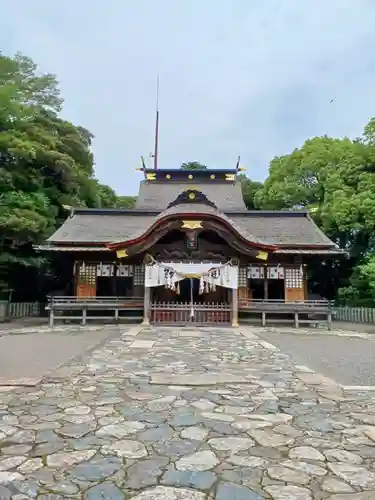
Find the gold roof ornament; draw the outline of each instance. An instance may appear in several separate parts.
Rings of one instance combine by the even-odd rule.
[[[155,180],[156,178],[156,173],[147,172],[146,175],[146,179],[149,180]]]
[[[259,251],[256,256],[257,259],[264,260],[264,261],[268,259],[268,253],[264,251]]]
[[[126,249],[121,249],[116,251],[117,258],[123,258],[128,257],[128,254]]]
[[[192,230],[202,228],[202,221],[196,220],[195,221],[183,220],[182,222],[182,226],[180,226],[184,229],[188,229]]]
[[[235,179],[235,174],[231,174],[227,173],[225,175],[225,180],[228,181],[234,181]]]

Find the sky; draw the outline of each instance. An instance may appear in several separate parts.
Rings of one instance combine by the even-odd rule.
[[[109,0],[105,3],[101,0],[0,0],[0,50],[9,55],[19,51],[33,58],[42,72],[56,73],[64,100],[63,117],[89,129],[95,136],[93,145],[97,179],[115,189],[119,195],[136,195],[142,174],[135,171],[143,154],[151,168],[153,159],[147,157],[154,147],[156,75],[160,75],[160,117],[159,168],[178,168],[183,161],[199,161],[213,168],[234,168],[239,154],[249,177],[255,180],[265,180],[272,157],[289,153],[311,136],[324,135],[358,137],[375,111],[375,0]]]

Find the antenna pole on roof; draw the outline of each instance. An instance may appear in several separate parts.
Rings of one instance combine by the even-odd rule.
[[[240,156],[238,156],[238,158],[236,166],[236,170],[239,171],[240,167]]]
[[[154,170],[158,170],[158,150],[159,130],[159,73],[157,76],[157,83],[156,104],[156,114],[155,135],[155,146],[153,158],[154,158]]]

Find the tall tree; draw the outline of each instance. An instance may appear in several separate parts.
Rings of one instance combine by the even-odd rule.
[[[0,287],[17,289],[26,293],[31,287],[20,286],[19,279],[27,271],[29,280],[36,282],[40,267],[47,265],[46,256],[33,251],[33,245],[43,242],[66,217],[63,205],[95,207],[117,205],[117,198],[112,189],[99,183],[94,177],[93,160],[91,149],[92,134],[82,127],[78,127],[57,116],[62,103],[55,76],[38,74],[36,66],[30,59],[17,54],[13,59],[0,54],[0,259]]]
[[[375,177],[363,170],[371,158],[371,150],[364,140],[335,139],[327,137],[316,137],[305,142],[301,148],[294,150],[291,154],[276,158],[271,161],[268,177],[263,188],[258,191],[255,198],[256,205],[265,209],[306,209],[322,229],[335,241],[349,251],[349,257],[338,262],[330,261],[324,267],[318,262],[311,280],[316,283],[316,291],[333,298],[338,288],[350,285],[350,277],[357,272],[356,267],[371,248],[375,226]]]

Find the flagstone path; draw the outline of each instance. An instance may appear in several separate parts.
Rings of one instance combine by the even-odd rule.
[[[375,500],[375,391],[345,391],[331,380],[291,363],[287,356],[246,329],[200,329],[150,328],[129,329],[79,360],[70,363],[34,387],[0,387],[0,500],[25,500],[30,499],[141,500]]]

